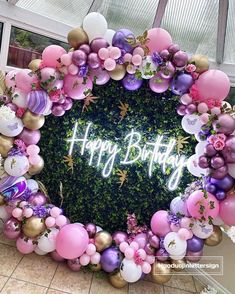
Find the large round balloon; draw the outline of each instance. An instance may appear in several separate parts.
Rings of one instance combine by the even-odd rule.
[[[59,66],[59,60],[62,55],[66,53],[66,50],[62,47],[58,45],[49,45],[43,50],[42,55],[43,64],[46,66],[51,67],[55,67]]]
[[[178,233],[174,232],[170,232],[165,236],[164,241],[164,247],[167,252],[172,255],[183,255],[186,251],[187,246],[187,242],[179,237]]]
[[[27,105],[30,111],[34,113],[39,115],[41,114],[48,113],[52,106],[52,102],[49,98],[48,94],[45,91],[41,90],[35,90],[37,91],[32,91],[28,94],[27,101]]]
[[[188,133],[190,134],[194,134],[198,133],[201,129],[202,124],[198,115],[194,114],[186,114],[183,118],[181,124],[182,124],[182,128]]]
[[[29,167],[29,162],[26,156],[16,155],[12,156],[7,157],[4,163],[4,168],[7,173],[12,176],[18,177],[23,175],[28,171]]]
[[[208,222],[209,221],[204,221],[194,220],[193,226],[192,227],[192,231],[194,235],[202,239],[206,239],[206,238],[210,237],[210,236],[213,232],[213,225]]]
[[[124,280],[130,283],[133,283],[137,281],[141,278],[142,272],[141,266],[136,264],[133,260],[129,260],[125,258],[124,258],[121,264],[120,269],[120,273]]]
[[[168,220],[168,212],[163,210],[159,210],[152,216],[151,223],[151,228],[154,233],[155,234],[159,236],[164,236],[171,231],[170,226]]]
[[[148,40],[146,44],[149,49],[151,54],[154,52],[159,52],[163,50],[168,48],[172,43],[172,39],[169,33],[165,30],[161,28],[153,28],[149,30],[147,36]]]
[[[80,100],[85,98],[89,93],[92,90],[93,86],[91,79],[88,77],[86,80],[86,81],[81,77],[70,75],[66,75],[64,81],[64,90],[67,95],[72,98],[76,100]]]
[[[222,201],[220,203],[220,209],[219,213],[221,218],[225,224],[231,226],[235,226],[235,193],[228,195],[228,197]]]
[[[14,137],[18,135],[22,132],[23,128],[23,124],[21,119],[17,117],[12,118],[14,119],[8,120],[1,120],[0,129],[0,133],[3,135],[10,137]]]
[[[83,22],[83,28],[87,35],[88,35],[90,43],[93,39],[100,37],[103,37],[105,34],[107,30],[107,26],[108,28],[107,22],[104,16],[97,12],[92,12],[88,14],[87,14],[84,19]]]

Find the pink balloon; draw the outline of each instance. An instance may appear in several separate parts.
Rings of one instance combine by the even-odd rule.
[[[41,76],[41,81],[43,82],[48,81],[48,80],[53,78],[53,81],[50,82],[48,86],[51,86],[53,82],[58,79],[59,75],[55,68],[49,67],[44,67],[46,68],[42,68],[40,72]]]
[[[56,225],[60,227],[61,227],[67,224],[67,218],[63,215],[59,215],[56,219]]]
[[[191,219],[187,217],[183,217],[182,219],[181,217],[180,224],[181,228],[185,228],[188,229],[190,228],[191,220]]]
[[[164,92],[168,89],[169,85],[169,79],[163,79],[158,72],[154,77],[151,78],[149,82],[149,86],[153,92],[159,93],[163,93]]]
[[[81,77],[70,75],[66,75],[64,81],[64,90],[67,95],[72,98],[76,100],[79,100],[84,99],[87,95],[89,93],[87,92],[92,90],[93,86],[91,79],[88,77],[86,81],[84,82],[83,78]]]
[[[96,246],[94,244],[90,243],[89,245],[88,243],[88,246],[86,250],[86,253],[90,256],[94,255],[96,251]]]
[[[5,81],[6,87],[10,89],[11,87],[13,91],[16,86],[16,82],[15,79],[16,75],[19,70],[13,70],[9,72],[8,72],[5,77]]]
[[[140,248],[144,248],[146,245],[148,240],[147,239],[147,234],[145,233],[141,233],[137,235],[136,236],[134,239],[134,241],[138,243],[139,247]]]
[[[31,70],[27,69],[21,69],[21,70],[17,72],[15,78],[16,86],[20,89],[27,93],[28,91],[29,93],[32,89],[32,84],[38,81],[36,76]]]
[[[204,98],[206,99],[210,99],[211,98],[216,100],[221,101],[226,98],[229,92],[230,88],[230,82],[228,76],[223,72],[219,70],[213,69],[214,70],[211,69],[201,74],[196,82],[199,94]]]
[[[17,249],[23,254],[28,254],[33,252],[36,247],[36,244],[33,244],[34,239],[30,239],[25,237],[19,237],[16,242]]]
[[[96,252],[95,254],[91,256],[91,263],[94,264],[98,264],[100,261],[101,256],[100,253]]]
[[[37,144],[39,141],[41,137],[40,131],[38,130],[30,130],[26,128],[24,128],[22,132],[19,134],[17,138],[21,139],[26,145],[27,146],[33,144]]]
[[[115,69],[116,65],[116,61],[112,58],[107,58],[104,62],[104,68],[109,71],[111,71]]]
[[[133,248],[129,247],[127,248],[126,249],[124,253],[126,258],[128,259],[132,259],[134,257],[135,251]]]
[[[64,53],[65,54],[66,54],[66,50],[62,47],[57,45],[51,45],[47,47],[46,47],[42,53],[42,59],[44,64],[49,67],[55,67],[59,66],[59,62],[58,61]]]
[[[164,210],[159,210],[152,216],[151,223],[151,229],[154,233],[155,234],[159,236],[164,236],[171,231],[170,226],[168,220],[168,212]]]
[[[89,241],[89,237],[87,231],[81,226],[74,224],[69,224],[62,227],[62,228],[59,232],[56,239],[56,251],[63,257],[67,259],[72,259],[78,257],[79,257],[86,251]]]
[[[220,209],[219,214],[221,218],[225,224],[231,226],[235,226],[235,193],[234,193],[230,195],[222,201],[220,203]]]
[[[90,256],[86,254],[83,254],[80,258],[80,264],[83,266],[87,266],[90,262]]]
[[[190,230],[184,229],[186,228],[183,228],[179,229],[178,233],[179,237],[183,240],[188,240],[189,239],[191,235],[189,231]]]
[[[50,215],[55,218],[57,218],[61,213],[62,212],[60,208],[55,206],[50,210]]]
[[[121,243],[119,247],[120,251],[124,253],[126,249],[129,245],[128,243],[124,241],[124,242]]]
[[[105,70],[101,68],[97,68],[99,69],[95,69],[91,70],[90,76],[93,81],[95,81],[94,83],[98,85],[103,85],[107,83],[110,79],[110,77],[109,73]]]
[[[151,265],[145,261],[144,261],[142,265],[142,270],[144,274],[149,274],[151,271]]]
[[[169,33],[165,30],[161,28],[153,28],[149,30],[148,29],[148,33],[147,38],[149,39],[146,44],[150,51],[150,55],[151,54],[154,52],[159,52],[163,50],[168,48],[172,43],[172,39]]]
[[[50,216],[46,218],[45,223],[48,228],[50,228],[54,226],[55,224],[55,218],[54,218]]]
[[[133,241],[130,243],[130,247],[134,249],[134,250],[138,250],[140,248],[139,244],[135,241]]]

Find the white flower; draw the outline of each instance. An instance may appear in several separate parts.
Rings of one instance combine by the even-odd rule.
[[[218,291],[209,285],[205,287],[200,293],[201,294],[218,294]]]
[[[0,121],[2,120],[9,121],[13,120],[15,117],[15,112],[8,107],[4,105],[0,107]]]
[[[231,226],[226,232],[228,236],[229,236],[233,243],[235,243],[235,226]]]

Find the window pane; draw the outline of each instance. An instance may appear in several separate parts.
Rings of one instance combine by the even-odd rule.
[[[0,52],[1,50],[2,39],[3,27],[3,23],[0,22]]]
[[[67,51],[69,47],[67,43],[60,41],[44,36],[25,30],[16,27],[12,27],[11,32],[10,42],[7,65],[22,68],[27,68],[30,61],[37,58],[41,59],[41,54],[44,48],[52,44],[63,46]]]

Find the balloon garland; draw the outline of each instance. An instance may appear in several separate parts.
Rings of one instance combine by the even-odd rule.
[[[137,37],[127,29],[115,31],[108,29],[106,19],[100,13],[90,13],[85,17],[82,28],[73,29],[68,35],[68,41],[72,49],[67,53],[61,46],[51,45],[44,49],[41,59],[32,60],[28,69],[13,70],[6,74],[5,81],[0,81],[2,104],[0,108],[0,150],[1,156],[0,205],[0,217],[4,220],[3,232],[7,238],[16,240],[17,249],[24,254],[35,252],[40,255],[50,254],[53,259],[60,262],[66,261],[71,270],[78,271],[87,266],[93,271],[103,270],[109,274],[109,281],[115,287],[120,288],[129,283],[138,281],[143,275],[151,272],[154,281],[161,284],[168,281],[172,274],[170,267],[164,266],[170,263],[184,266],[186,261],[197,262],[202,255],[204,245],[215,246],[223,240],[220,225],[225,224],[231,226],[235,225],[235,188],[235,123],[231,106],[223,101],[229,93],[230,86],[228,76],[219,70],[210,70],[207,57],[200,55],[188,56],[177,44],[173,44],[170,34],[162,28],[154,28]],[[93,83],[102,86],[111,79],[121,82],[126,91],[135,91],[141,87],[144,79],[149,81],[149,87],[153,92],[162,93],[169,89],[179,97],[178,114],[182,116],[182,127],[188,133],[194,135],[198,141],[194,154],[188,159],[187,168],[198,180],[187,187],[183,196],[177,196],[171,202],[169,211],[159,210],[152,217],[149,230],[146,226],[138,227],[135,215],[128,215],[127,232],[117,231],[113,235],[92,223],[87,224],[71,223],[63,213],[62,209],[51,204],[44,186],[30,177],[41,172],[44,162],[37,144],[40,139],[40,128],[44,125],[46,115],[62,116],[71,108],[75,100],[92,99]]]

